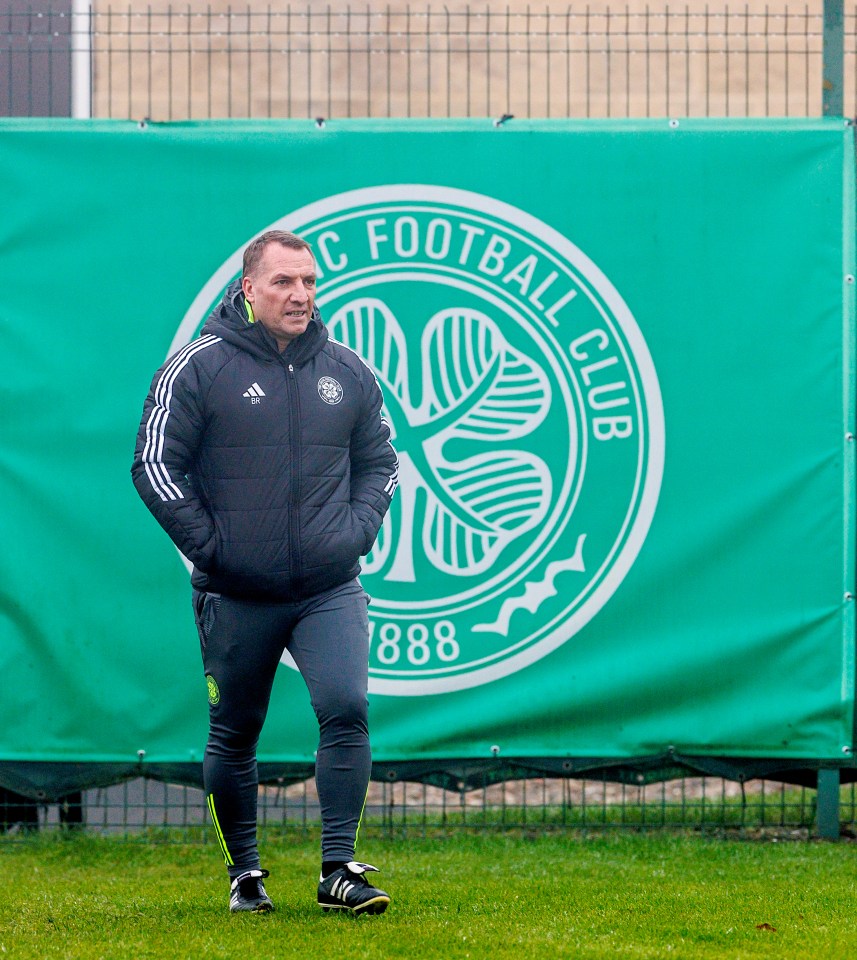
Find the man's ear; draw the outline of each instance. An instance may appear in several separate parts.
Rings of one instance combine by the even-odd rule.
[[[245,297],[250,303],[254,303],[254,295],[252,279],[248,276],[244,276],[242,279],[242,289]]]

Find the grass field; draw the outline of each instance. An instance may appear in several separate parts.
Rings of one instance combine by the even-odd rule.
[[[806,958],[810,960],[851,959],[857,950],[857,844],[709,839],[676,834],[620,835],[458,836],[441,840],[377,841],[359,854],[383,867],[382,883],[394,900],[385,916],[360,918],[322,913],[315,903],[317,840],[268,840],[262,854],[272,875],[267,885],[278,910],[269,916],[230,916],[226,910],[227,885],[214,845],[131,842],[79,835],[42,837],[0,844],[5,893],[0,908],[0,957],[21,960],[120,958],[314,958],[550,958]]]

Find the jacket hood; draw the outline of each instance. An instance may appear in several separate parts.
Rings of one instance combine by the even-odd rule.
[[[311,320],[305,332],[290,342],[281,355],[275,339],[261,323],[249,321],[240,276],[226,288],[222,299],[209,316],[202,328],[201,335],[212,335],[220,337],[260,359],[271,362],[281,357],[299,365],[305,363],[322,350],[327,342],[329,335],[317,308],[314,304]]]

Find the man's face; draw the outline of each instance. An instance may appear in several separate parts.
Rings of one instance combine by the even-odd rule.
[[[316,279],[314,259],[309,250],[284,247],[277,243],[268,243],[264,250],[262,258],[250,276],[243,277],[242,285],[245,297],[252,306],[255,317],[274,337],[281,352],[288,343],[306,330],[310,320],[315,297]]]

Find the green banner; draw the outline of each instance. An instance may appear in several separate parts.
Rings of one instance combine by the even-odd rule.
[[[245,243],[272,225],[296,231],[313,243],[319,268],[318,302],[332,335],[359,353],[378,375],[400,458],[400,491],[361,576],[371,600],[370,713],[375,761],[501,757],[637,757],[673,751],[702,756],[850,760],[854,736],[854,138],[851,126],[834,120],[572,122],[408,121],[148,123],[49,121],[0,121],[2,378],[0,652],[4,690],[0,761],[134,762],[179,763],[200,761],[206,737],[206,688],[193,621],[186,565],[138,499],[128,476],[135,434],[151,375],[168,355],[193,338],[239,265]],[[259,750],[262,762],[311,763],[317,734],[303,681],[285,658]]]

